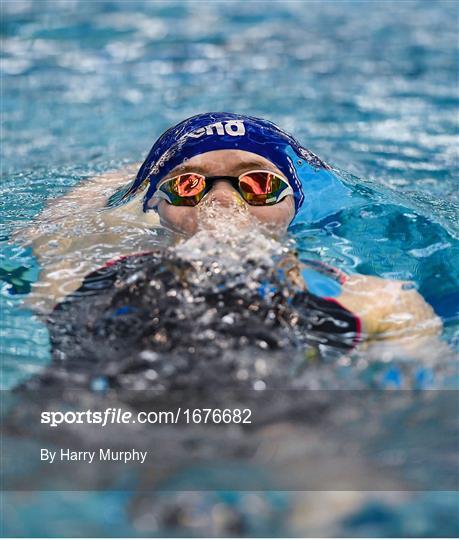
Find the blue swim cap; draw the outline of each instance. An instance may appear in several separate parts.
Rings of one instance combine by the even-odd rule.
[[[289,181],[293,189],[296,212],[300,209],[304,199],[302,181],[297,171],[300,166],[303,174],[306,168],[310,176],[320,170],[330,170],[330,167],[311,152],[302,146],[291,136],[271,122],[254,117],[238,114],[221,112],[199,114],[183,121],[167,130],[154,144],[140,169],[134,182],[126,195],[134,193],[142,186],[149,182],[148,189],[145,196],[143,208],[146,212],[148,202],[155,192],[158,182],[174,168],[185,160],[206,152],[225,149],[236,149],[255,153],[274,163]]]

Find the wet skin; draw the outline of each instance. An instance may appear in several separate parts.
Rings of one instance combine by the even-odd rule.
[[[187,236],[195,234],[201,220],[201,209],[209,202],[217,203],[225,208],[231,207],[235,202],[243,208],[260,223],[277,232],[284,232],[295,215],[294,197],[289,195],[276,204],[264,206],[256,206],[250,205],[243,199],[235,188],[227,180],[216,180],[210,190],[197,206],[193,207],[185,206],[174,206],[163,200],[159,202],[157,209],[162,225]],[[272,162],[256,154],[240,150],[216,150],[193,157],[176,167],[161,180],[170,178],[186,172],[194,172],[209,176],[238,176],[243,173],[252,170],[268,170],[286,177]],[[151,199],[149,205],[153,206],[157,201]]]

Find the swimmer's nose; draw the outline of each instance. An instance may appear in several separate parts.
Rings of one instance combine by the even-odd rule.
[[[232,205],[240,199],[238,192],[233,188],[229,182],[223,181],[216,181],[214,185],[210,191],[207,196],[209,201],[213,201],[225,207],[228,207]]]

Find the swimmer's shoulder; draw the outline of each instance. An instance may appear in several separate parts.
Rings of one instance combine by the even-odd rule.
[[[387,339],[419,334],[436,335],[441,331],[442,326],[441,321],[432,308],[417,290],[414,283],[407,281],[387,279],[379,277],[360,274],[346,274],[337,269],[316,261],[309,261],[302,265],[302,276],[306,287],[309,292],[327,300],[338,303],[361,320],[363,333],[369,338]]]
[[[399,280],[385,279],[380,277],[357,274],[352,274],[346,278],[339,300],[342,304],[362,318],[366,335],[383,338],[396,338],[408,335],[425,334],[435,335],[441,331],[442,326],[441,321],[432,308],[424,299],[412,282]]]

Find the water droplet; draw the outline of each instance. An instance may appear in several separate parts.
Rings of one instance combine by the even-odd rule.
[[[253,387],[255,391],[262,391],[266,389],[266,385],[264,381],[260,380],[258,380],[254,382]]]
[[[152,351],[148,350],[144,350],[139,355],[141,359],[150,362],[154,362],[158,360],[158,354]]]

